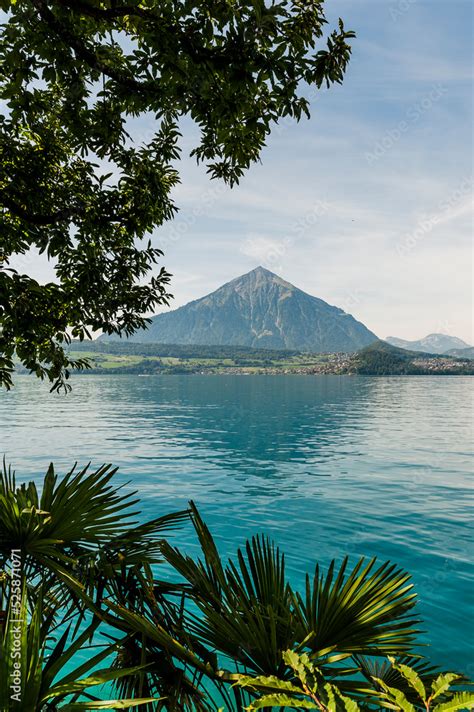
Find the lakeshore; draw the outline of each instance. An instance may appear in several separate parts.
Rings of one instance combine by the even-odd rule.
[[[69,353],[72,358],[89,360],[90,368],[81,373],[128,375],[267,375],[468,375],[474,375],[474,361],[455,357],[406,351],[381,342],[355,353],[326,353],[312,354],[295,351],[261,350],[242,347],[227,347],[116,343],[115,344],[89,343],[74,346]]]

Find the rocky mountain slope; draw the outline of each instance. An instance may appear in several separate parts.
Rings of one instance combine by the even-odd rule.
[[[235,345],[266,349],[294,349],[313,353],[336,352],[354,352],[378,339],[369,329],[344,311],[302,291],[266,269],[259,267],[252,271],[227,283],[212,293],[172,311],[154,316],[147,330],[137,332],[128,341],[147,343],[213,345]]]

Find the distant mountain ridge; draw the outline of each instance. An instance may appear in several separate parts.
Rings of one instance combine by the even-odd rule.
[[[411,341],[389,336],[384,340],[388,343],[394,346],[414,351],[418,351],[439,354],[443,354],[453,350],[459,350],[471,347],[460,338],[440,333],[433,333],[419,340]]]
[[[474,360],[474,347],[469,347],[465,348],[459,348],[451,349],[443,355],[453,356],[457,358],[463,358],[467,359]]]
[[[264,349],[286,349],[317,353],[332,352],[353,352],[376,341],[378,337],[353,317],[342,310],[304,292],[263,267],[259,267],[231,281],[210,294],[189,303],[175,310],[155,316],[147,329],[134,334],[128,341],[146,343],[245,346]],[[101,337],[102,341],[114,337]]]

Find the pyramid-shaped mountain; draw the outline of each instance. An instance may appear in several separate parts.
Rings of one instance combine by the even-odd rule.
[[[312,352],[353,352],[374,342],[378,338],[361,323],[342,310],[304,292],[261,266],[231,281],[210,294],[172,311],[154,316],[147,330],[138,332],[130,339],[136,342],[152,342],[166,344],[233,345],[272,349],[288,349]]]

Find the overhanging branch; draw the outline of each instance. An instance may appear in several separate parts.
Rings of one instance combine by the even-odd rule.
[[[55,224],[62,221],[70,219],[70,218],[79,211],[70,209],[62,209],[48,214],[34,213],[28,210],[19,204],[4,192],[0,192],[0,206],[3,205],[15,216],[35,226],[46,226]]]
[[[59,4],[75,12],[79,11],[91,17],[98,19],[118,19],[129,16],[133,16],[148,20],[158,21],[160,19],[150,11],[136,6],[126,6],[106,8],[101,8],[93,6],[82,0],[58,0]]]
[[[39,16],[59,38],[73,49],[77,57],[83,60],[92,68],[97,70],[115,81],[125,89],[141,93],[146,92],[156,94],[157,86],[155,82],[140,82],[130,75],[124,73],[111,66],[102,60],[76,35],[62,22],[53,13],[48,6],[45,0],[30,0],[37,11]]]

